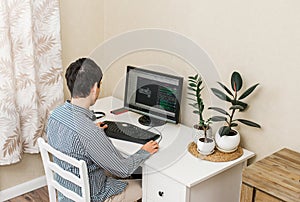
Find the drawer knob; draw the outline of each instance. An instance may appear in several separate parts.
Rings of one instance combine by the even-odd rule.
[[[163,191],[159,191],[158,194],[160,197],[163,197],[164,193]]]

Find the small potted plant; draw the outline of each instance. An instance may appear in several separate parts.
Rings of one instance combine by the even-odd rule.
[[[199,122],[193,126],[194,132],[194,141],[197,145],[198,150],[200,154],[206,155],[210,154],[214,151],[215,145],[214,139],[212,137],[212,131],[210,125],[211,122],[210,119],[205,120],[203,116],[204,107],[204,103],[201,95],[201,91],[202,91],[204,87],[202,87],[202,78],[197,74],[194,76],[189,76],[188,85],[188,90],[191,92],[187,93],[193,97],[191,97],[187,98],[193,102],[188,104],[195,108],[196,109],[192,112],[194,113],[198,115],[199,115]]]
[[[243,86],[243,81],[241,75],[236,71],[231,74],[231,87],[232,91],[226,86],[219,82],[217,83],[225,90],[226,94],[222,91],[215,88],[211,88],[212,92],[220,99],[225,101],[231,104],[229,108],[229,112],[221,108],[217,107],[210,107],[207,108],[216,111],[222,114],[222,116],[213,116],[210,120],[216,122],[223,121],[227,124],[219,128],[219,129],[216,133],[215,138],[216,144],[218,149],[224,152],[232,152],[236,150],[240,142],[240,135],[238,131],[232,128],[238,126],[238,122],[252,127],[261,128],[261,126],[255,122],[239,118],[234,120],[234,116],[236,112],[242,112],[246,110],[248,106],[248,104],[242,101],[245,98],[252,93],[259,84],[258,83],[252,86],[245,91],[239,96],[238,94]]]

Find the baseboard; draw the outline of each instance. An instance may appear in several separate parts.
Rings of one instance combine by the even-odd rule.
[[[45,176],[43,176],[32,180],[15,186],[4,190],[0,191],[0,201],[5,201],[21,195],[34,190],[42,187],[47,185]]]

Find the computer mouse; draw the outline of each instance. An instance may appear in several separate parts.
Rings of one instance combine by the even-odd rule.
[[[106,123],[102,122],[100,125],[100,127],[102,127],[106,125]]]

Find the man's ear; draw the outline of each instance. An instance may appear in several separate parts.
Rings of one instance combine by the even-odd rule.
[[[96,93],[98,88],[97,83],[96,81],[95,83],[91,89],[91,93]]]

